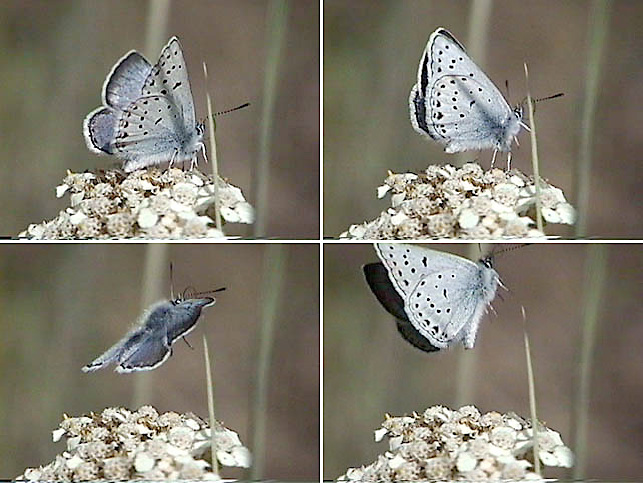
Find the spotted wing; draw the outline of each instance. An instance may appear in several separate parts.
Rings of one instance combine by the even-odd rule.
[[[520,118],[516,115],[498,89],[486,75],[469,57],[460,43],[447,30],[439,28],[431,35],[424,52],[419,66],[417,83],[411,91],[410,104],[412,124],[417,131],[445,145],[446,152],[456,152],[474,149],[494,148],[506,151],[510,150],[512,139],[520,131]]]
[[[405,308],[411,322],[418,332],[439,348],[443,348],[463,338],[463,328],[468,327],[479,307],[484,307],[487,303],[482,299],[480,275],[477,265],[467,260],[470,264],[463,265],[458,263],[430,265],[421,281],[415,286],[413,292],[405,299]]]
[[[146,79],[143,89],[143,95],[160,94],[170,99],[177,107],[186,125],[193,129],[196,124],[196,119],[193,98],[186,65],[181,45],[177,37],[172,37],[162,51],[158,61],[151,70]]]
[[[404,311],[411,324],[422,337],[426,338],[431,345],[439,349],[445,348],[455,340],[464,325],[471,319],[471,315],[476,310],[477,304],[471,304],[476,300],[476,294],[472,293],[472,287],[479,285],[476,281],[479,277],[478,265],[464,258],[447,253],[429,249],[419,245],[395,244],[376,244],[376,252],[386,268],[392,284],[404,302]]]
[[[171,161],[183,161],[180,155],[183,149],[181,139],[189,139],[181,112],[169,97],[158,95],[153,95],[140,98],[130,104],[123,112],[119,113],[116,135],[113,144],[113,153],[125,160],[124,169],[127,173],[143,167]]]

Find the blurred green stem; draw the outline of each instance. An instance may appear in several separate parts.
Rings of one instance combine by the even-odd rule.
[[[254,225],[254,237],[259,238],[265,236],[266,224],[266,217],[270,176],[270,164],[272,129],[277,92],[277,82],[278,72],[284,47],[284,42],[287,30],[287,20],[289,9],[289,3],[285,0],[273,0],[269,3],[268,12],[268,19],[266,25],[266,40],[265,73],[263,90],[264,92],[260,126],[260,136],[259,155],[253,179],[253,186],[252,190],[256,211],[256,219]]]
[[[591,390],[590,386],[593,364],[594,352],[598,331],[598,326],[607,272],[607,245],[601,244],[587,244],[587,256],[583,292],[581,342],[579,353],[577,382],[573,404],[573,432],[576,461],[573,472],[573,480],[584,480],[587,458],[587,430]]]
[[[164,45],[166,37],[170,6],[170,0],[150,0],[148,4],[149,6],[146,25],[145,44],[145,51],[148,59],[152,59],[156,57],[160,50],[160,46]]]
[[[587,233],[587,218],[590,208],[589,204],[593,158],[592,150],[595,130],[596,106],[598,101],[600,76],[603,65],[602,59],[607,40],[612,3],[606,0],[593,0],[590,7],[589,24],[589,42],[585,89],[581,126],[579,153],[575,166],[575,185],[576,205],[578,212],[575,231],[575,237],[585,237]]]
[[[253,455],[253,464],[250,470],[250,480],[256,481],[264,478],[265,455],[266,449],[267,398],[268,394],[270,370],[279,302],[281,296],[287,256],[287,246],[282,244],[265,245],[261,302],[261,323],[259,337],[259,348],[257,362],[257,370],[254,391],[252,419],[252,433],[251,444]]]

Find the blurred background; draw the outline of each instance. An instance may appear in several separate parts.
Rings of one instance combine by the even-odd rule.
[[[643,337],[641,290],[642,245],[626,244],[595,245],[561,244],[536,244],[496,255],[495,268],[509,291],[500,288],[493,305],[497,314],[489,313],[483,317],[474,350],[465,351],[461,346],[439,353],[425,353],[408,344],[398,333],[393,319],[381,306],[364,281],[362,265],[379,260],[371,244],[325,244],[324,249],[324,390],[323,395],[324,479],[335,479],[349,468],[369,464],[389,448],[386,440],[375,444],[373,431],[378,428],[386,412],[397,417],[435,405],[456,406],[474,404],[482,411],[510,412],[530,417],[521,305],[525,307],[534,369],[539,419],[552,429],[559,431],[566,445],[574,449],[574,417],[577,409],[576,394],[584,312],[593,300],[598,303],[596,339],[589,395],[586,478],[609,479],[638,479],[643,472],[643,418],[641,414],[643,357],[640,348]],[[467,257],[471,248],[478,252],[478,246],[439,244],[430,247]],[[595,268],[589,269],[590,277],[586,279],[586,267],[597,251],[604,255],[605,277]],[[584,286],[603,283],[603,295],[584,302]],[[571,474],[562,469],[546,468],[545,477],[570,478]]]
[[[336,237],[352,224],[373,219],[390,204],[390,199],[376,200],[376,187],[382,184],[388,170],[421,172],[429,165],[475,160],[488,169],[493,151],[471,151],[459,156],[445,153],[440,145],[415,133],[409,119],[408,99],[428,37],[438,27],[447,27],[506,96],[505,80],[509,81],[509,104],[516,105],[526,96],[523,62],[529,63],[531,95],[539,98],[564,91],[564,98],[538,103],[536,116],[541,176],[564,191],[567,199],[576,206],[580,185],[586,194],[586,236],[597,238],[642,238],[640,215],[643,198],[639,185],[643,175],[641,159],[643,112],[636,100],[643,94],[643,2],[634,0],[614,2],[509,0],[454,2],[447,0],[368,1],[324,0],[324,237]],[[588,129],[593,168],[581,168],[581,174],[574,174],[580,151],[585,90],[590,78],[587,63],[595,54],[600,59],[596,93],[592,99],[595,104],[593,135]],[[530,137],[523,131],[519,137],[520,148],[514,146],[512,167],[531,173]],[[605,26],[602,56],[590,47],[594,33],[600,37],[601,21]],[[547,233],[573,237],[573,227],[550,227]],[[479,29],[474,37],[486,41],[469,41],[469,31]],[[596,13],[595,5],[607,10],[602,17]],[[501,157],[498,166],[506,167],[506,157]]]
[[[263,479],[318,480],[319,468],[319,247],[311,244],[270,245],[262,244],[184,244],[164,245],[167,258],[174,264],[174,294],[190,286],[201,292],[227,286],[227,291],[217,294],[217,304],[204,310],[195,329],[187,336],[194,350],[177,340],[172,357],[152,372],[125,374],[113,373],[113,366],[86,375],[80,369],[121,338],[141,315],[146,262],[150,245],[81,244],[1,244],[0,249],[0,301],[3,335],[0,346],[0,478],[13,478],[29,467],[48,463],[66,447],[64,441],[52,444],[51,431],[57,427],[64,413],[77,416],[112,406],[133,407],[140,378],[149,391],[143,401],[163,411],[192,412],[204,418],[208,417],[202,335],[207,335],[213,369],[216,417],[238,433],[243,443],[251,448],[253,406],[259,344],[266,304],[275,301],[274,344],[269,368]],[[157,281],[163,298],[170,297],[169,265],[165,265]],[[279,258],[278,277],[267,278],[267,266]],[[245,476],[241,469],[224,468],[222,476],[239,478]],[[280,292],[268,293],[261,286],[268,280],[273,291],[282,277]]]
[[[30,224],[52,219],[69,204],[69,198],[55,199],[55,187],[61,183],[67,169],[75,171],[105,169],[121,165],[115,158],[95,155],[86,148],[82,133],[83,117],[101,104],[101,89],[106,76],[116,61],[132,48],[142,53],[151,63],[155,63],[162,47],[173,34],[180,37],[189,72],[197,116],[201,120],[207,115],[205,91],[208,87],[216,111],[251,102],[251,107],[217,118],[217,146],[220,174],[242,190],[247,200],[256,206],[253,177],[257,172],[265,94],[266,61],[271,32],[269,0],[248,1],[228,0],[176,0],[169,2],[166,25],[154,19],[154,9],[168,1],[68,0],[53,2],[45,0],[13,0],[0,2],[0,72],[3,80],[0,95],[0,158],[3,179],[0,202],[6,208],[0,222],[0,236],[15,236]],[[319,228],[319,2],[310,0],[287,2],[281,54],[277,67],[273,92],[274,114],[269,133],[270,148],[269,173],[262,178],[267,184],[264,236],[282,238],[318,238]],[[227,225],[227,234],[252,236],[252,227]],[[154,29],[159,30],[157,44],[146,52],[146,36]],[[202,62],[208,63],[209,83],[205,86]],[[209,174],[211,167],[200,161],[199,169]]]

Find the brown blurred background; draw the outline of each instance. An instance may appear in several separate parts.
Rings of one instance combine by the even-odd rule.
[[[390,199],[376,200],[376,187],[382,184],[388,170],[420,172],[430,164],[456,163],[457,156],[445,153],[437,143],[426,140],[414,131],[409,120],[408,97],[416,78],[419,61],[430,34],[438,27],[446,27],[470,51],[467,38],[473,2],[409,0],[369,1],[324,0],[324,236],[336,237],[351,224],[373,219],[390,204]],[[568,200],[574,204],[574,164],[579,154],[580,124],[586,75],[589,15],[591,2],[583,0],[543,1],[496,0],[491,3],[485,61],[479,64],[505,95],[505,79],[509,82],[509,103],[516,104],[526,96],[523,61],[529,64],[531,94],[538,98],[564,91],[564,98],[539,103],[536,114],[541,176],[563,190]],[[594,166],[591,177],[587,235],[596,238],[642,238],[643,228],[640,219],[643,196],[639,185],[642,178],[643,114],[639,100],[643,93],[643,1],[625,0],[611,3],[611,14],[599,87],[593,144]],[[531,173],[530,137],[523,131],[519,137],[521,146],[513,152],[512,167]],[[469,151],[460,159],[477,161],[485,168],[489,167],[493,151]],[[561,236],[572,236],[573,229],[562,227],[547,231]],[[499,166],[506,167],[506,157],[502,157]]]
[[[150,2],[123,0],[69,0],[52,2],[47,0],[12,0],[0,2],[0,70],[2,81],[0,92],[0,159],[2,175],[0,236],[14,236],[30,224],[55,217],[69,202],[69,198],[55,199],[55,187],[62,181],[67,169],[82,171],[121,165],[114,158],[98,156],[89,152],[83,140],[82,125],[84,117],[101,103],[101,90],[105,77],[117,60],[131,49],[139,50],[154,64],[161,48],[173,34],[180,37],[188,66],[197,115],[201,119],[207,115],[202,62],[207,62],[210,79],[208,86],[216,111],[250,102],[251,107],[218,118],[216,135],[220,174],[241,188],[247,200],[253,204],[252,179],[259,151],[259,138],[264,89],[268,1],[228,0],[175,0],[170,3],[168,27],[161,44],[151,52],[145,52],[146,25],[149,19]],[[266,236],[282,238],[317,238],[319,233],[319,3],[311,0],[290,1],[281,63],[277,78],[268,197]],[[227,234],[250,236],[252,227],[228,225]],[[200,161],[200,169],[210,173],[210,166]]]
[[[324,249],[324,420],[324,479],[335,479],[348,468],[370,463],[389,448],[387,442],[375,443],[373,432],[384,419],[384,414],[401,415],[439,404],[454,407],[457,403],[458,372],[463,355],[473,363],[473,384],[467,388],[471,394],[464,402],[475,405],[482,411],[513,411],[529,418],[529,408],[521,306],[525,307],[533,360],[539,418],[551,428],[560,432],[564,442],[573,449],[572,425],[573,397],[578,367],[577,354],[581,338],[581,321],[585,265],[591,246],[575,244],[537,244],[497,255],[494,266],[510,292],[500,289],[493,305],[498,315],[489,314],[483,317],[475,348],[466,352],[460,347],[438,353],[425,353],[413,347],[398,335],[393,319],[380,305],[366,284],[360,268],[366,263],[378,261],[373,247],[365,244],[325,244]],[[641,291],[642,245],[615,244],[606,246],[607,270],[604,296],[601,301],[589,410],[587,478],[604,479],[638,479],[643,472],[643,417],[641,413],[643,355],[640,348],[643,337]],[[432,248],[467,256],[468,245],[441,245]],[[566,471],[548,468],[544,476],[570,478]]]
[[[137,378],[150,378],[151,391],[147,401],[161,411],[193,412],[208,418],[202,336],[207,335],[212,361],[217,418],[238,433],[243,443],[250,446],[252,401],[265,293],[261,290],[265,259],[272,247],[264,244],[174,244],[169,247],[168,259],[173,262],[175,293],[191,285],[200,292],[225,286],[228,290],[217,295],[217,304],[204,310],[195,330],[188,337],[194,351],[181,342],[175,345],[173,356],[153,372],[126,374],[113,373],[113,366],[87,375],[80,369],[123,336],[141,314],[141,295],[147,244],[66,244],[62,245],[2,244],[0,248],[0,326],[3,332],[0,351],[0,478],[13,478],[28,467],[47,463],[66,446],[64,442],[52,443],[51,432],[59,424],[63,414],[79,415],[116,405],[131,407]],[[319,475],[319,249],[317,245],[290,244],[282,246],[285,253],[283,289],[277,300],[275,344],[270,367],[264,478],[317,480]],[[161,285],[164,295],[169,296],[169,267],[163,271]],[[225,468],[221,475],[238,478],[245,476],[241,470]]]

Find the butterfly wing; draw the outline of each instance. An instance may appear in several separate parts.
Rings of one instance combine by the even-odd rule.
[[[132,102],[142,96],[144,85],[153,67],[149,63],[142,55],[135,51],[130,51],[117,62],[107,76],[103,87],[102,96],[104,105],[109,106],[117,110],[123,110]]]
[[[462,46],[447,30],[439,28],[431,35],[423,54],[418,73],[417,83],[412,89],[410,98],[411,120],[415,130],[445,145],[445,150],[450,153],[468,150],[491,148],[510,152],[512,139],[520,130],[520,119],[507,102],[498,89],[486,75],[469,57]]]
[[[428,249],[420,246],[401,244],[376,244],[376,250],[386,269],[392,285],[398,293],[403,302],[406,317],[417,333],[428,341],[431,346],[442,349],[470,334],[468,331],[474,323],[473,340],[477,331],[477,326],[488,301],[488,294],[482,290],[487,287],[482,279],[484,273],[481,269],[481,264],[451,254]]]
[[[112,148],[113,153],[125,160],[123,167],[127,173],[143,167],[171,161],[180,162],[192,159],[196,154],[198,150],[193,141],[193,135],[187,132],[182,113],[171,99],[162,95],[151,95],[140,98],[133,102],[123,111],[118,114],[118,122]]]
[[[110,107],[100,107],[88,114],[85,119],[83,125],[83,133],[86,144],[90,151],[99,154],[113,154],[113,147],[112,143],[114,139],[116,126],[118,117],[117,111]]]
[[[480,274],[476,264],[470,261],[471,265],[451,264],[445,264],[440,268],[434,267],[432,263],[420,283],[416,286],[413,292],[405,301],[405,307],[411,321],[418,332],[438,347],[443,348],[464,338],[464,330],[474,323],[476,332],[484,308],[486,304],[482,299],[480,289]],[[480,315],[476,321],[473,317],[480,309]]]
[[[427,352],[431,352],[439,350],[417,331],[409,319],[404,309],[404,301],[400,296],[391,282],[386,268],[383,263],[372,263],[364,266],[363,269],[368,284],[378,300],[389,313],[395,317],[398,330],[402,337],[417,348]]]
[[[119,362],[128,357],[128,355],[135,351],[142,340],[147,339],[145,328],[141,327],[136,327],[131,330],[120,340],[111,347],[100,356],[82,368],[82,372],[92,372],[102,368],[115,362]]]
[[[136,345],[119,359],[119,363],[116,369],[117,372],[124,373],[139,371],[151,370],[159,366],[168,359],[171,354],[170,345],[168,342],[166,335],[163,331],[148,331],[143,338],[137,341]]]
[[[191,129],[195,127],[196,121],[193,98],[182,48],[177,37],[172,37],[162,51],[158,61],[151,70],[145,81],[143,89],[143,95],[160,94],[170,99],[178,109],[186,125]]]

